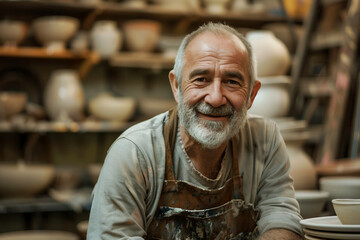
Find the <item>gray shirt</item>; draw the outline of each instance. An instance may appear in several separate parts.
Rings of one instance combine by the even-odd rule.
[[[113,143],[108,152],[97,183],[93,192],[93,199],[88,228],[87,239],[141,239],[145,237],[147,229],[153,218],[160,198],[162,183],[164,179],[165,159],[165,144],[163,134],[163,128],[168,119],[168,111],[132,127],[127,130]],[[284,228],[301,234],[299,207],[294,197],[293,181],[289,175],[290,165],[285,144],[275,123],[261,117],[249,115],[245,125],[240,131],[238,144],[239,171],[244,177],[244,197],[245,202],[254,204],[255,208],[261,212],[257,223],[260,234],[272,228]],[[232,178],[232,162],[231,148],[228,146],[222,162],[221,169],[216,179],[209,179],[195,169],[184,148],[179,133],[173,155],[175,174],[176,179],[186,181],[203,189],[217,189],[224,185],[227,179]]]

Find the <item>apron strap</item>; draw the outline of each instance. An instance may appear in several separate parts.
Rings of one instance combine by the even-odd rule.
[[[168,180],[175,180],[175,176],[174,173],[172,156],[175,146],[177,132],[178,122],[177,111],[177,107],[175,107],[169,110],[169,119],[167,123],[165,124],[164,129],[164,134],[165,146],[166,154],[165,175],[165,179]]]

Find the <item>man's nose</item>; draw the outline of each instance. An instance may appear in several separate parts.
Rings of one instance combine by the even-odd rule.
[[[204,101],[214,107],[218,107],[226,104],[226,98],[224,95],[223,89],[220,82],[213,82],[210,86],[209,84],[207,91],[208,91],[205,97]]]

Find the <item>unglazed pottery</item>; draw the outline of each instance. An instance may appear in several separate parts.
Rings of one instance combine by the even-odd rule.
[[[360,199],[333,199],[332,202],[335,211],[342,224],[360,225]]]
[[[329,197],[329,193],[324,191],[314,190],[296,190],[295,193],[295,197],[298,202],[300,206],[300,212],[303,218],[310,218],[319,216],[322,212]]]
[[[228,11],[227,6],[227,5],[229,2],[229,0],[205,0],[203,1],[205,6],[205,11],[210,14],[224,14]]]
[[[290,175],[294,181],[294,186],[295,190],[312,190],[316,189],[317,183],[317,174],[314,162],[312,158],[304,151],[303,146],[303,140],[301,139],[292,138],[288,137],[284,137],[284,138],[288,153],[290,162]],[[326,191],[325,189],[322,190]]]
[[[13,20],[1,20],[0,23],[0,43],[6,47],[15,47],[23,41],[27,35],[28,31],[28,26],[25,22]]]
[[[123,38],[122,32],[117,28],[116,22],[107,20],[100,20],[95,23],[91,31],[91,43],[94,50],[98,52],[100,56],[104,58],[108,58],[112,56],[118,52],[122,46]]]
[[[160,38],[161,32],[161,25],[159,22],[151,20],[144,20],[138,19],[140,20],[131,20],[124,23],[123,26],[126,43],[129,50],[139,52],[153,52],[157,46]]]
[[[51,119],[59,121],[74,120],[79,120],[83,117],[84,100],[84,96],[83,89],[76,71],[69,69],[60,69],[62,70],[57,70],[52,73],[48,82],[45,88],[44,97],[44,102],[46,110]]]
[[[139,99],[139,111],[142,116],[147,117],[151,117],[166,111],[177,105],[176,101],[174,100],[155,98],[141,98],[143,99]]]
[[[126,121],[130,119],[134,114],[136,107],[136,102],[134,98],[128,97],[117,97],[107,93],[102,93],[97,96],[89,101],[88,109],[90,113],[99,119],[103,120],[116,121]]]
[[[41,17],[34,20],[33,24],[33,28],[35,36],[39,42],[43,44],[48,50],[53,51],[60,51],[66,49],[66,44],[70,39],[75,34],[78,29],[79,25],[79,20],[75,18],[67,16],[44,16],[46,17]]]
[[[261,81],[261,86],[250,109],[249,108],[249,113],[259,115],[270,118],[276,118],[285,117],[289,111],[290,103],[290,87],[291,81],[289,77],[285,76],[275,76],[273,77],[269,77],[259,78],[260,83]]]
[[[6,119],[11,117],[12,116],[21,112],[25,109],[25,107],[27,100],[27,95],[25,92],[5,91],[1,92],[0,90],[0,119]]]
[[[37,194],[42,192],[50,185],[54,178],[55,174],[55,170],[54,166],[50,165],[42,164],[26,164],[22,162],[17,163],[0,163],[0,196],[7,198],[12,198],[29,197]]]
[[[271,31],[261,30],[255,30],[247,33],[246,37],[252,46],[257,64],[257,73],[259,77],[269,76],[273,76],[286,75],[290,66],[291,62],[290,55],[288,50],[284,43],[279,40]]]

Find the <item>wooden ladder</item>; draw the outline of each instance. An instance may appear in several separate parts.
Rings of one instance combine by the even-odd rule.
[[[292,72],[293,85],[291,90],[292,104],[290,115],[298,119],[305,119],[311,127],[312,123],[320,125],[322,129],[316,158],[316,162],[325,164],[334,161],[339,156],[339,151],[351,145],[351,155],[358,144],[359,128],[357,116],[360,106],[355,106],[353,96],[358,94],[353,90],[360,87],[357,76],[359,69],[359,24],[360,0],[314,0],[309,14],[304,23],[304,36],[300,39],[293,65]],[[328,51],[327,65],[322,65],[317,69],[315,63],[312,70],[307,65],[311,56],[322,51]],[[341,140],[345,137],[351,139],[351,143]],[[346,14],[341,16],[341,9],[346,9]],[[355,132],[350,136],[351,131]]]

